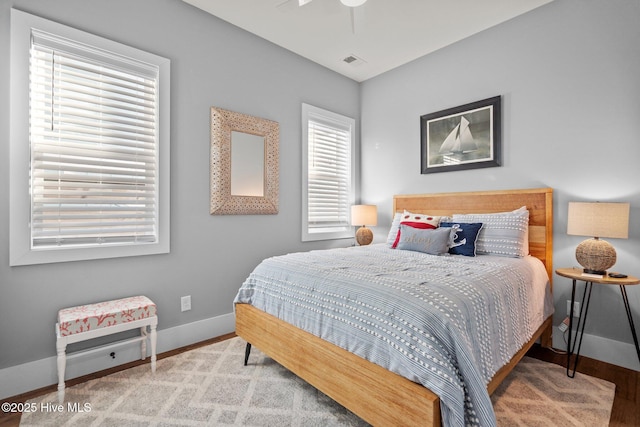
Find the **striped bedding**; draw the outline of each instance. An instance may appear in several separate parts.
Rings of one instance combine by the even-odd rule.
[[[484,255],[475,257],[429,255],[418,252],[390,249],[385,243],[366,246],[296,253],[269,258],[257,266],[241,287],[234,302],[249,304],[428,388],[440,397],[443,423],[447,426],[477,425],[494,427],[496,420],[486,386],[497,370],[507,363],[552,312],[547,273],[542,263],[533,257],[509,258]]]

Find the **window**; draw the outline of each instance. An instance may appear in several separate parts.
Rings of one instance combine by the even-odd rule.
[[[302,104],[303,150],[303,202],[302,241],[309,241],[353,237],[353,228],[350,224],[350,207],[354,202],[354,160],[355,120],[347,117],[306,104]]]
[[[11,265],[16,265],[161,253],[169,250],[168,215],[168,137],[168,98],[169,60],[12,9],[11,104],[17,114],[11,125]]]

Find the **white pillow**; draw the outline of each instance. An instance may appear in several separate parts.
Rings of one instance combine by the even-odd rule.
[[[397,237],[400,226],[401,219],[402,217],[402,213],[398,212],[396,212],[392,221],[392,223],[387,237],[386,244],[390,247],[393,245]]]
[[[482,222],[483,226],[479,233],[476,248],[478,254],[482,254],[495,255],[509,257],[523,257],[529,255],[528,238],[529,212],[525,206],[510,212],[483,214],[455,214],[451,217],[453,222]]]

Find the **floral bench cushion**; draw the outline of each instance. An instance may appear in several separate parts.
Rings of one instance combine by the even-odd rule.
[[[65,336],[80,333],[155,316],[157,311],[155,303],[145,296],[136,296],[122,299],[79,306],[63,309],[58,312],[58,319],[60,336]]]

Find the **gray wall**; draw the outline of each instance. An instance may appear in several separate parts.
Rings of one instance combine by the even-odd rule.
[[[376,241],[382,241],[390,223],[392,195],[398,193],[418,193],[550,186],[555,190],[554,219],[554,267],[570,267],[576,265],[574,250],[583,237],[565,235],[568,201],[627,201],[631,203],[629,240],[611,240],[618,253],[617,270],[640,277],[640,89],[640,0],[556,0],[529,13],[450,46],[362,84],[362,194],[363,203],[378,203],[381,225],[374,230]],[[422,115],[498,95],[503,95],[503,167],[421,175],[419,119]],[[633,342],[617,286],[594,288],[587,333],[629,343]],[[564,318],[571,288],[570,281],[555,276],[556,325]],[[636,324],[640,323],[640,286],[629,286],[628,290]],[[639,367],[634,351],[630,354],[635,370]]]
[[[171,158],[171,253],[166,255],[9,268],[9,214],[6,202],[0,210],[0,369],[55,355],[53,326],[58,308],[133,294],[146,294],[159,304],[161,330],[227,314],[238,286],[263,257],[292,251],[342,245],[346,242],[300,243],[301,181],[300,150],[300,105],[303,101],[362,120],[361,201],[379,204],[379,226],[374,229],[377,242],[383,240],[390,223],[392,194],[547,186],[555,188],[555,267],[576,265],[572,252],[582,238],[565,235],[568,200],[631,201],[630,239],[613,241],[619,256],[616,269],[640,276],[640,173],[636,163],[640,157],[640,55],[636,44],[640,37],[640,2],[636,0],[557,0],[530,13],[441,50],[360,85],[208,15],[177,0],[99,1],[70,0],[40,1],[0,1],[0,58],[9,58],[9,10],[13,7],[149,51],[172,59]],[[209,109],[212,105],[278,121],[281,127],[280,156],[280,214],[271,216],[209,216]],[[503,95],[504,167],[421,176],[419,156],[419,115],[497,95]],[[631,343],[619,293],[616,288],[597,288],[587,330],[591,334]],[[9,200],[9,63],[0,61],[0,199]],[[570,283],[555,277],[556,323],[563,317]],[[640,318],[640,286],[628,290],[636,319]],[[179,296],[192,295],[192,311],[180,313]]]
[[[359,119],[359,88],[358,84],[177,0],[116,0],[88,2],[84,0],[12,1],[0,0],[0,58],[9,58],[10,7],[15,8],[133,46],[171,59],[171,253],[166,255],[18,267],[9,267],[9,210],[6,201],[0,209],[0,369],[52,356],[55,352],[54,326],[57,310],[64,307],[137,294],[146,294],[159,305],[159,330],[231,313],[233,297],[242,282],[259,261],[266,257],[282,253],[339,244],[335,242],[301,243],[301,183],[300,113],[302,101]],[[235,216],[209,216],[209,110],[211,105],[276,121],[280,123],[280,213],[276,215]],[[0,64],[0,199],[9,201],[9,62],[3,59]],[[192,295],[192,310],[181,314],[179,298],[184,295]]]

